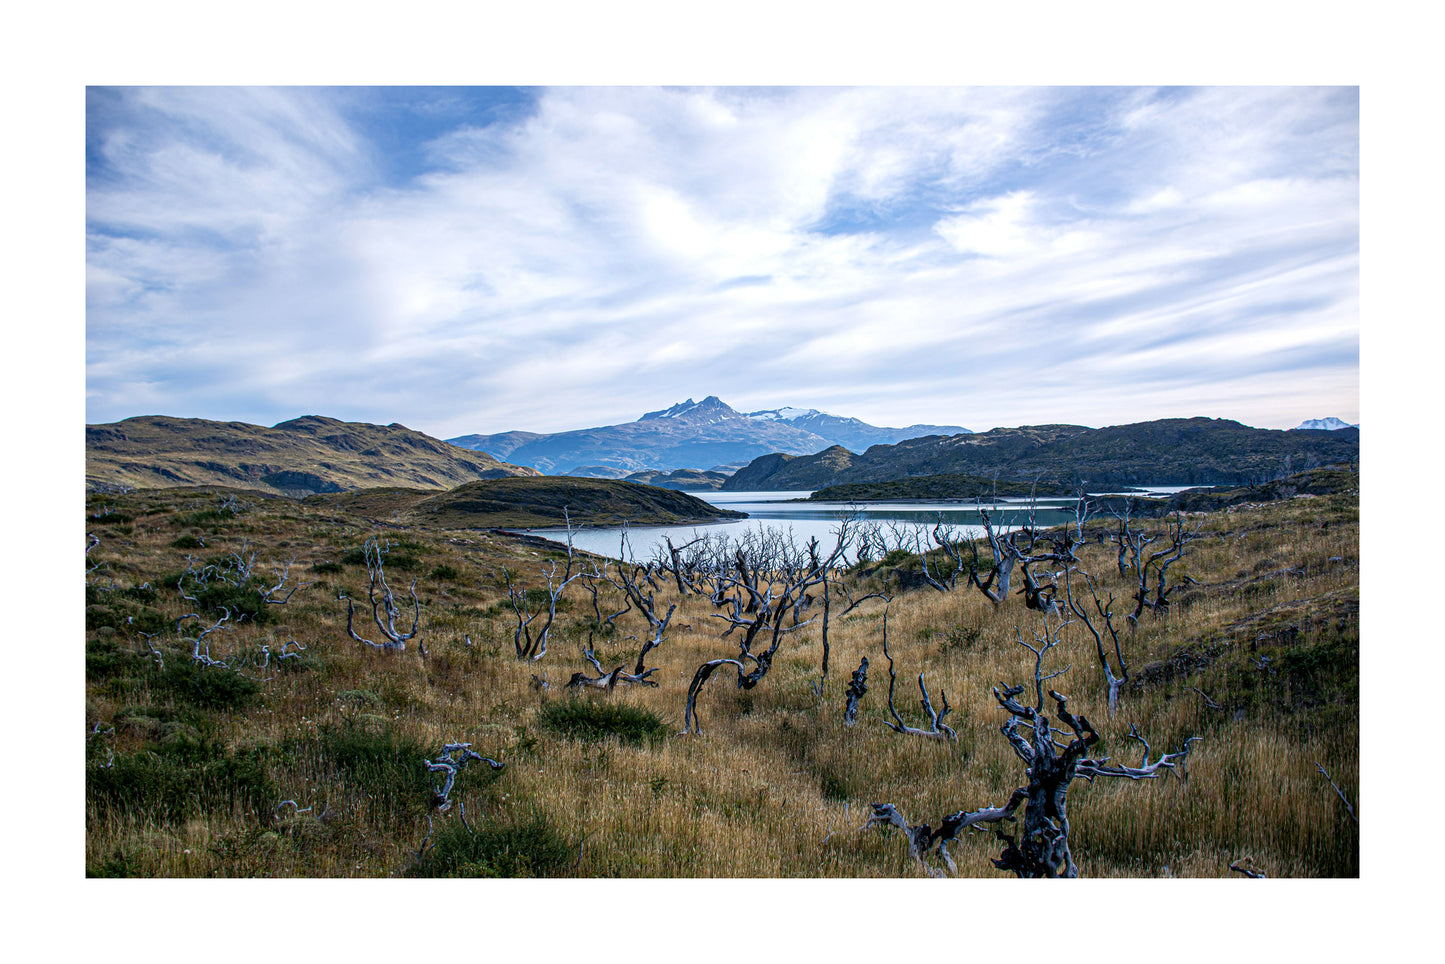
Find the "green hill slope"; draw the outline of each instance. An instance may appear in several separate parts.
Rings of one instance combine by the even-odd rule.
[[[682,492],[617,480],[550,476],[498,479],[468,483],[440,494],[425,491],[391,488],[311,496],[306,504],[329,505],[344,512],[394,523],[461,529],[550,527],[564,525],[569,516],[573,526],[686,524],[747,517],[743,514],[722,509]]]
[[[1095,429],[1074,425],[1023,426],[967,435],[923,437],[888,446],[876,446],[842,461],[832,449],[809,456],[766,455],[743,468],[722,486],[726,490],[794,490],[855,483],[876,483],[922,476],[966,475],[1068,488],[1075,479],[1086,479],[1092,488],[1139,485],[1251,485],[1315,465],[1356,462],[1359,456],[1359,429],[1329,431],[1257,429],[1226,419],[1191,418],[1161,420]]]

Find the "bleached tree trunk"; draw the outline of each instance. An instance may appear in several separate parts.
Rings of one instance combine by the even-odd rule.
[[[420,604],[415,592],[416,579],[412,582],[410,592],[414,606],[414,620],[410,631],[403,632],[396,627],[396,619],[402,614],[395,602],[393,592],[386,580],[384,569],[384,558],[390,548],[389,543],[383,545],[373,537],[365,543],[364,550],[369,576],[369,599],[371,603],[374,623],[384,638],[384,642],[375,642],[360,636],[354,628],[354,605],[351,599],[343,593],[338,596],[348,602],[347,632],[355,640],[377,649],[392,653],[404,652],[406,642],[416,636],[419,628]]]

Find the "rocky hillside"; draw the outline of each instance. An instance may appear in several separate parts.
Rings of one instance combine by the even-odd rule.
[[[120,486],[147,488],[198,485],[238,486],[292,497],[384,485],[445,490],[475,480],[540,475],[535,469],[504,463],[483,452],[463,450],[397,424],[382,427],[310,415],[268,427],[235,422],[148,416],[86,427],[86,478],[88,490]]]
[[[1331,432],[1257,429],[1226,419],[1193,418],[1160,420],[1098,429],[1060,424],[997,429],[985,433],[913,439],[889,446],[876,446],[845,459],[833,450],[799,458],[775,453],[755,460],[724,483],[723,490],[814,490],[847,483],[880,482],[930,475],[967,475],[1044,484],[1055,487],[1068,486],[1076,479],[1087,480],[1091,488],[1138,485],[1242,485],[1258,483],[1315,465],[1355,462],[1359,456],[1359,430],[1352,427]]]

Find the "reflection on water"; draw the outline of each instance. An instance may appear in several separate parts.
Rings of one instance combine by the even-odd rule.
[[[984,535],[978,509],[973,503],[958,501],[902,501],[859,504],[802,501],[810,492],[705,492],[688,493],[719,507],[748,513],[750,518],[702,525],[662,526],[633,526],[627,531],[631,559],[648,560],[670,538],[676,546],[705,533],[725,534],[735,540],[751,529],[766,528],[788,533],[799,546],[815,537],[829,551],[834,544],[839,521],[855,510],[865,520],[897,525],[936,525],[940,520],[958,535],[971,537]],[[573,543],[578,549],[615,558],[623,555],[620,528],[609,527],[573,531]],[[1038,499],[1033,522],[1044,528],[1073,521],[1072,502],[1066,499]],[[1028,522],[1027,500],[1002,500],[985,506],[994,525],[1022,525]],[[565,542],[566,529],[547,528],[526,530],[530,534]],[[1069,504],[1067,512],[1059,507]]]

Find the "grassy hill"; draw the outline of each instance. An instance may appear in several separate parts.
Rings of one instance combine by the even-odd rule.
[[[891,801],[914,823],[1003,803],[1024,778],[991,688],[1032,678],[1034,656],[1018,644],[1046,624],[1015,595],[997,608],[973,589],[906,591],[858,569],[834,581],[830,676],[820,688],[821,619],[786,635],[769,674],[753,690],[735,687],[726,666],[698,698],[704,732],[679,737],[689,682],[703,661],[738,655],[706,594],[678,595],[666,578],[655,589],[659,614],[678,604],[662,644],[647,657],[658,685],[570,695],[563,685],[575,672],[593,673],[583,646],[606,668],[632,664],[650,626],[635,610],[604,622],[625,606],[611,585],[574,583],[560,603],[550,652],[536,663],[515,658],[508,579],[535,605],[556,551],[490,532],[411,523],[376,510],[415,512],[437,493],[359,493],[298,500],[201,490],[139,490],[86,497],[85,865],[88,876],[199,877],[373,877],[453,875],[612,877],[922,877],[898,831],[860,830],[872,802]],[[1085,877],[1232,877],[1228,864],[1245,856],[1271,877],[1358,876],[1360,831],[1317,763],[1353,802],[1359,799],[1359,530],[1357,490],[1234,507],[1189,519],[1200,535],[1170,574],[1182,586],[1167,614],[1147,614],[1120,639],[1132,673],[1115,714],[1108,711],[1092,640],[1074,620],[1048,666],[1064,673],[1049,681],[1100,733],[1099,753],[1134,767],[1145,752],[1132,727],[1159,753],[1195,735],[1187,779],[1075,782],[1068,798],[1073,853]],[[363,543],[373,536],[390,543],[387,568],[406,627],[414,610],[407,588],[415,578],[420,633],[401,654],[383,654],[349,638],[344,596],[356,601],[359,633],[374,639]],[[916,679],[923,674],[937,707],[947,695],[956,742],[905,736],[887,728],[888,672],[881,646],[885,604],[876,597],[845,615],[844,587],[854,598],[884,588],[899,713],[921,726]],[[440,778],[425,767],[455,741],[505,766],[472,765],[458,772],[448,811],[433,805]],[[995,877],[1000,841],[988,832],[964,835],[950,847],[961,875]],[[1112,547],[1085,540],[1077,561],[1104,593],[1127,594]],[[856,726],[842,722],[847,679],[865,655],[872,665]],[[282,580],[296,591],[282,604],[266,604],[261,592]],[[477,491],[429,514],[437,523],[476,500]],[[206,629],[211,667],[192,658]]]
[[[724,490],[815,490],[834,485],[881,482],[921,476],[967,475],[1043,484],[1066,491],[1079,478],[1095,488],[1143,485],[1252,485],[1314,465],[1359,461],[1359,430],[1260,430],[1226,419],[1193,418],[1160,420],[1097,429],[1065,424],[1007,428],[950,437],[931,436],[868,449],[865,453],[844,459],[831,449],[809,456],[768,455],[752,461],[724,484]]]
[[[488,480],[464,484],[443,493],[393,488],[310,496],[306,503],[331,507],[370,518],[408,524],[460,529],[509,528],[538,528],[564,525],[569,514],[573,526],[664,525],[746,518],[746,514],[724,510],[681,492],[618,480],[547,476]]]
[[[240,486],[290,496],[382,486],[402,486],[441,489],[480,479],[541,475],[536,470],[501,462],[486,453],[464,450],[399,425],[380,426],[307,415],[270,428],[243,423],[151,416],[86,427],[86,480],[88,489],[123,487],[150,488],[205,485]]]

